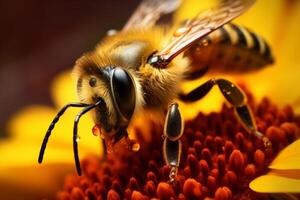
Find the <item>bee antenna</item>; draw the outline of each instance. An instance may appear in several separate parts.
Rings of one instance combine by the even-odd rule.
[[[55,125],[58,121],[60,117],[64,114],[67,109],[67,108],[72,107],[85,107],[89,105],[90,104],[80,103],[70,103],[66,105],[60,110],[52,121],[44,137],[39,154],[38,161],[40,163],[42,163],[44,154],[47,144],[49,138],[53,129],[54,129]]]
[[[102,100],[100,100],[95,104],[89,105],[85,108],[80,111],[75,118],[74,122],[73,131],[73,146],[74,158],[77,172],[80,177],[81,175],[81,170],[79,158],[78,151],[78,139],[79,141],[78,132],[78,124],[81,117],[83,115],[89,111],[96,107],[101,103],[102,103]]]

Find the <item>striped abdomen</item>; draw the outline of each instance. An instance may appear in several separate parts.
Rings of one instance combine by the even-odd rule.
[[[185,55],[189,57],[191,61],[191,69],[188,75],[189,79],[197,78],[208,70],[212,72],[240,73],[252,71],[260,69],[269,64],[273,63],[273,57],[269,46],[264,39],[252,32],[240,26],[229,23],[216,30],[191,47],[186,53]]]

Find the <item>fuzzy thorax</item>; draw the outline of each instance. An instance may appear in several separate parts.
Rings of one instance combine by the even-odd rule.
[[[183,58],[179,56],[170,63],[166,69],[158,69],[153,67],[147,63],[148,57],[155,52],[162,49],[163,39],[163,32],[160,30],[152,30],[150,31],[142,31],[120,32],[113,36],[108,36],[98,45],[94,51],[85,54],[77,61],[74,68],[74,72],[77,83],[78,96],[81,102],[89,103],[93,103],[93,98],[95,95],[104,99],[108,110],[108,120],[112,125],[116,125],[117,121],[116,109],[114,106],[111,92],[112,89],[106,81],[102,79],[101,72],[104,68],[111,67],[117,67],[122,68],[128,72],[132,78],[135,86],[136,96],[136,104],[134,114],[135,114],[144,108],[152,110],[161,111],[165,109],[170,102],[174,101],[179,90],[179,86],[188,65],[187,59]],[[91,78],[96,78],[97,82],[96,86],[92,87],[88,84]]]

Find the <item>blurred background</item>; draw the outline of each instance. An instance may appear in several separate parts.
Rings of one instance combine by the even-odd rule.
[[[108,29],[120,29],[129,17],[133,9],[138,5],[139,1],[125,1],[117,0],[113,1],[105,0],[66,0],[62,1],[58,0],[48,1],[29,0],[25,1],[19,0],[2,0],[0,3],[0,22],[1,26],[0,37],[0,84],[1,88],[0,97],[0,137],[6,136],[6,123],[10,116],[24,106],[32,104],[52,104],[49,91],[49,85],[54,76],[65,69],[70,69],[78,57],[88,50],[92,50]]]

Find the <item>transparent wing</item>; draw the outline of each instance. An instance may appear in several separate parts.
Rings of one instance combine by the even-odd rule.
[[[174,58],[180,53],[188,48],[200,39],[207,35],[209,33],[215,30],[240,15],[253,5],[256,0],[226,0],[220,2],[217,7],[206,10],[197,15],[194,19],[188,20],[179,28],[174,32],[173,37],[170,43],[162,50],[156,53],[150,61],[150,63],[156,65],[160,67],[164,67]]]
[[[143,0],[141,3],[134,12],[126,24],[123,28],[124,31],[134,28],[141,28],[150,27],[154,25],[159,19],[162,15],[165,15],[170,13],[176,10],[179,6],[181,2],[181,0]]]

